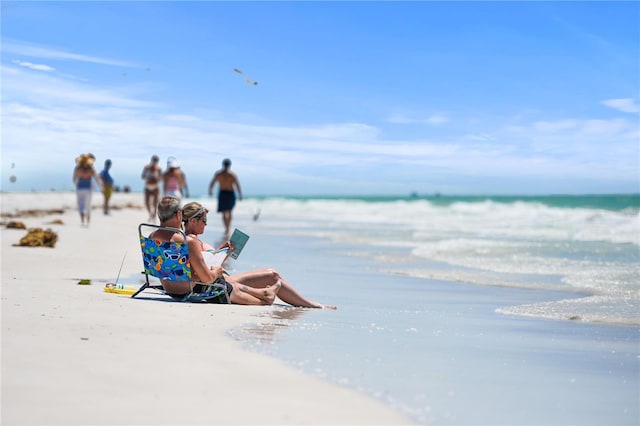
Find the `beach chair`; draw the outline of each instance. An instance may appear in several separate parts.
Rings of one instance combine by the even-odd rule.
[[[192,280],[192,274],[189,259],[188,247],[186,234],[182,230],[175,228],[143,223],[139,225],[138,230],[144,269],[145,283],[130,297],[134,298],[146,289],[154,289],[166,294],[161,284],[151,284],[150,277],[154,277],[161,280],[190,283],[190,291],[179,301],[192,302],[205,302],[215,298],[219,298],[226,303],[230,303],[225,284],[218,283],[204,283]],[[155,230],[168,230],[180,235],[182,242],[164,242],[148,237]],[[198,292],[193,289],[196,285],[204,290]]]

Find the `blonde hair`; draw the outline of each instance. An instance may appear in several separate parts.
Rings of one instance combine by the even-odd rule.
[[[184,205],[182,209],[182,220],[185,225],[190,219],[196,218],[196,219],[201,217],[209,212],[209,210],[203,207],[200,203],[196,202],[191,202]]]

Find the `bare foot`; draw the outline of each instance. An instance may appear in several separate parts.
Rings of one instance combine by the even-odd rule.
[[[268,286],[273,288],[276,292],[277,293],[280,289],[282,285],[282,283],[280,279],[278,279],[276,283],[272,286]]]
[[[313,303],[312,301],[310,306],[302,306],[305,307],[318,309],[333,310],[337,310],[337,306],[331,305],[325,305],[314,302]]]
[[[279,278],[276,283],[274,285],[266,287],[263,294],[264,294],[263,300],[267,301],[269,304],[273,304],[275,300],[276,296],[282,285],[281,281]]]

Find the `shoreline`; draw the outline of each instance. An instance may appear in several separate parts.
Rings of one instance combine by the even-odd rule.
[[[105,217],[101,212],[102,195],[96,192],[92,200],[92,218],[90,227],[82,228],[75,206],[75,193],[4,193],[0,194],[3,224],[9,219],[23,221],[27,227],[50,228],[60,236],[54,248],[13,246],[26,231],[3,227],[0,256],[2,261],[2,424],[191,424],[202,423],[245,424],[410,424],[410,419],[370,396],[300,372],[269,356],[245,350],[231,335],[231,331],[240,327],[259,327],[269,321],[266,313],[278,311],[281,307],[257,307],[168,303],[154,296],[137,299],[103,292],[104,283],[115,279],[139,274],[141,267],[136,228],[147,216],[141,193],[114,193],[112,206],[121,206]],[[62,204],[63,213],[31,215],[20,212],[59,209]],[[80,279],[91,279],[92,285],[77,285]],[[47,223],[60,218],[64,224]]]

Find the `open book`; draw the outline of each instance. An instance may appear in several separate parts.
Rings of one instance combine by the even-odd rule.
[[[228,257],[230,257],[234,260],[238,258],[249,238],[249,236],[236,228],[232,234],[229,240],[232,244],[230,249],[225,248],[217,252],[211,251],[203,252],[204,259],[208,266],[221,266]]]

